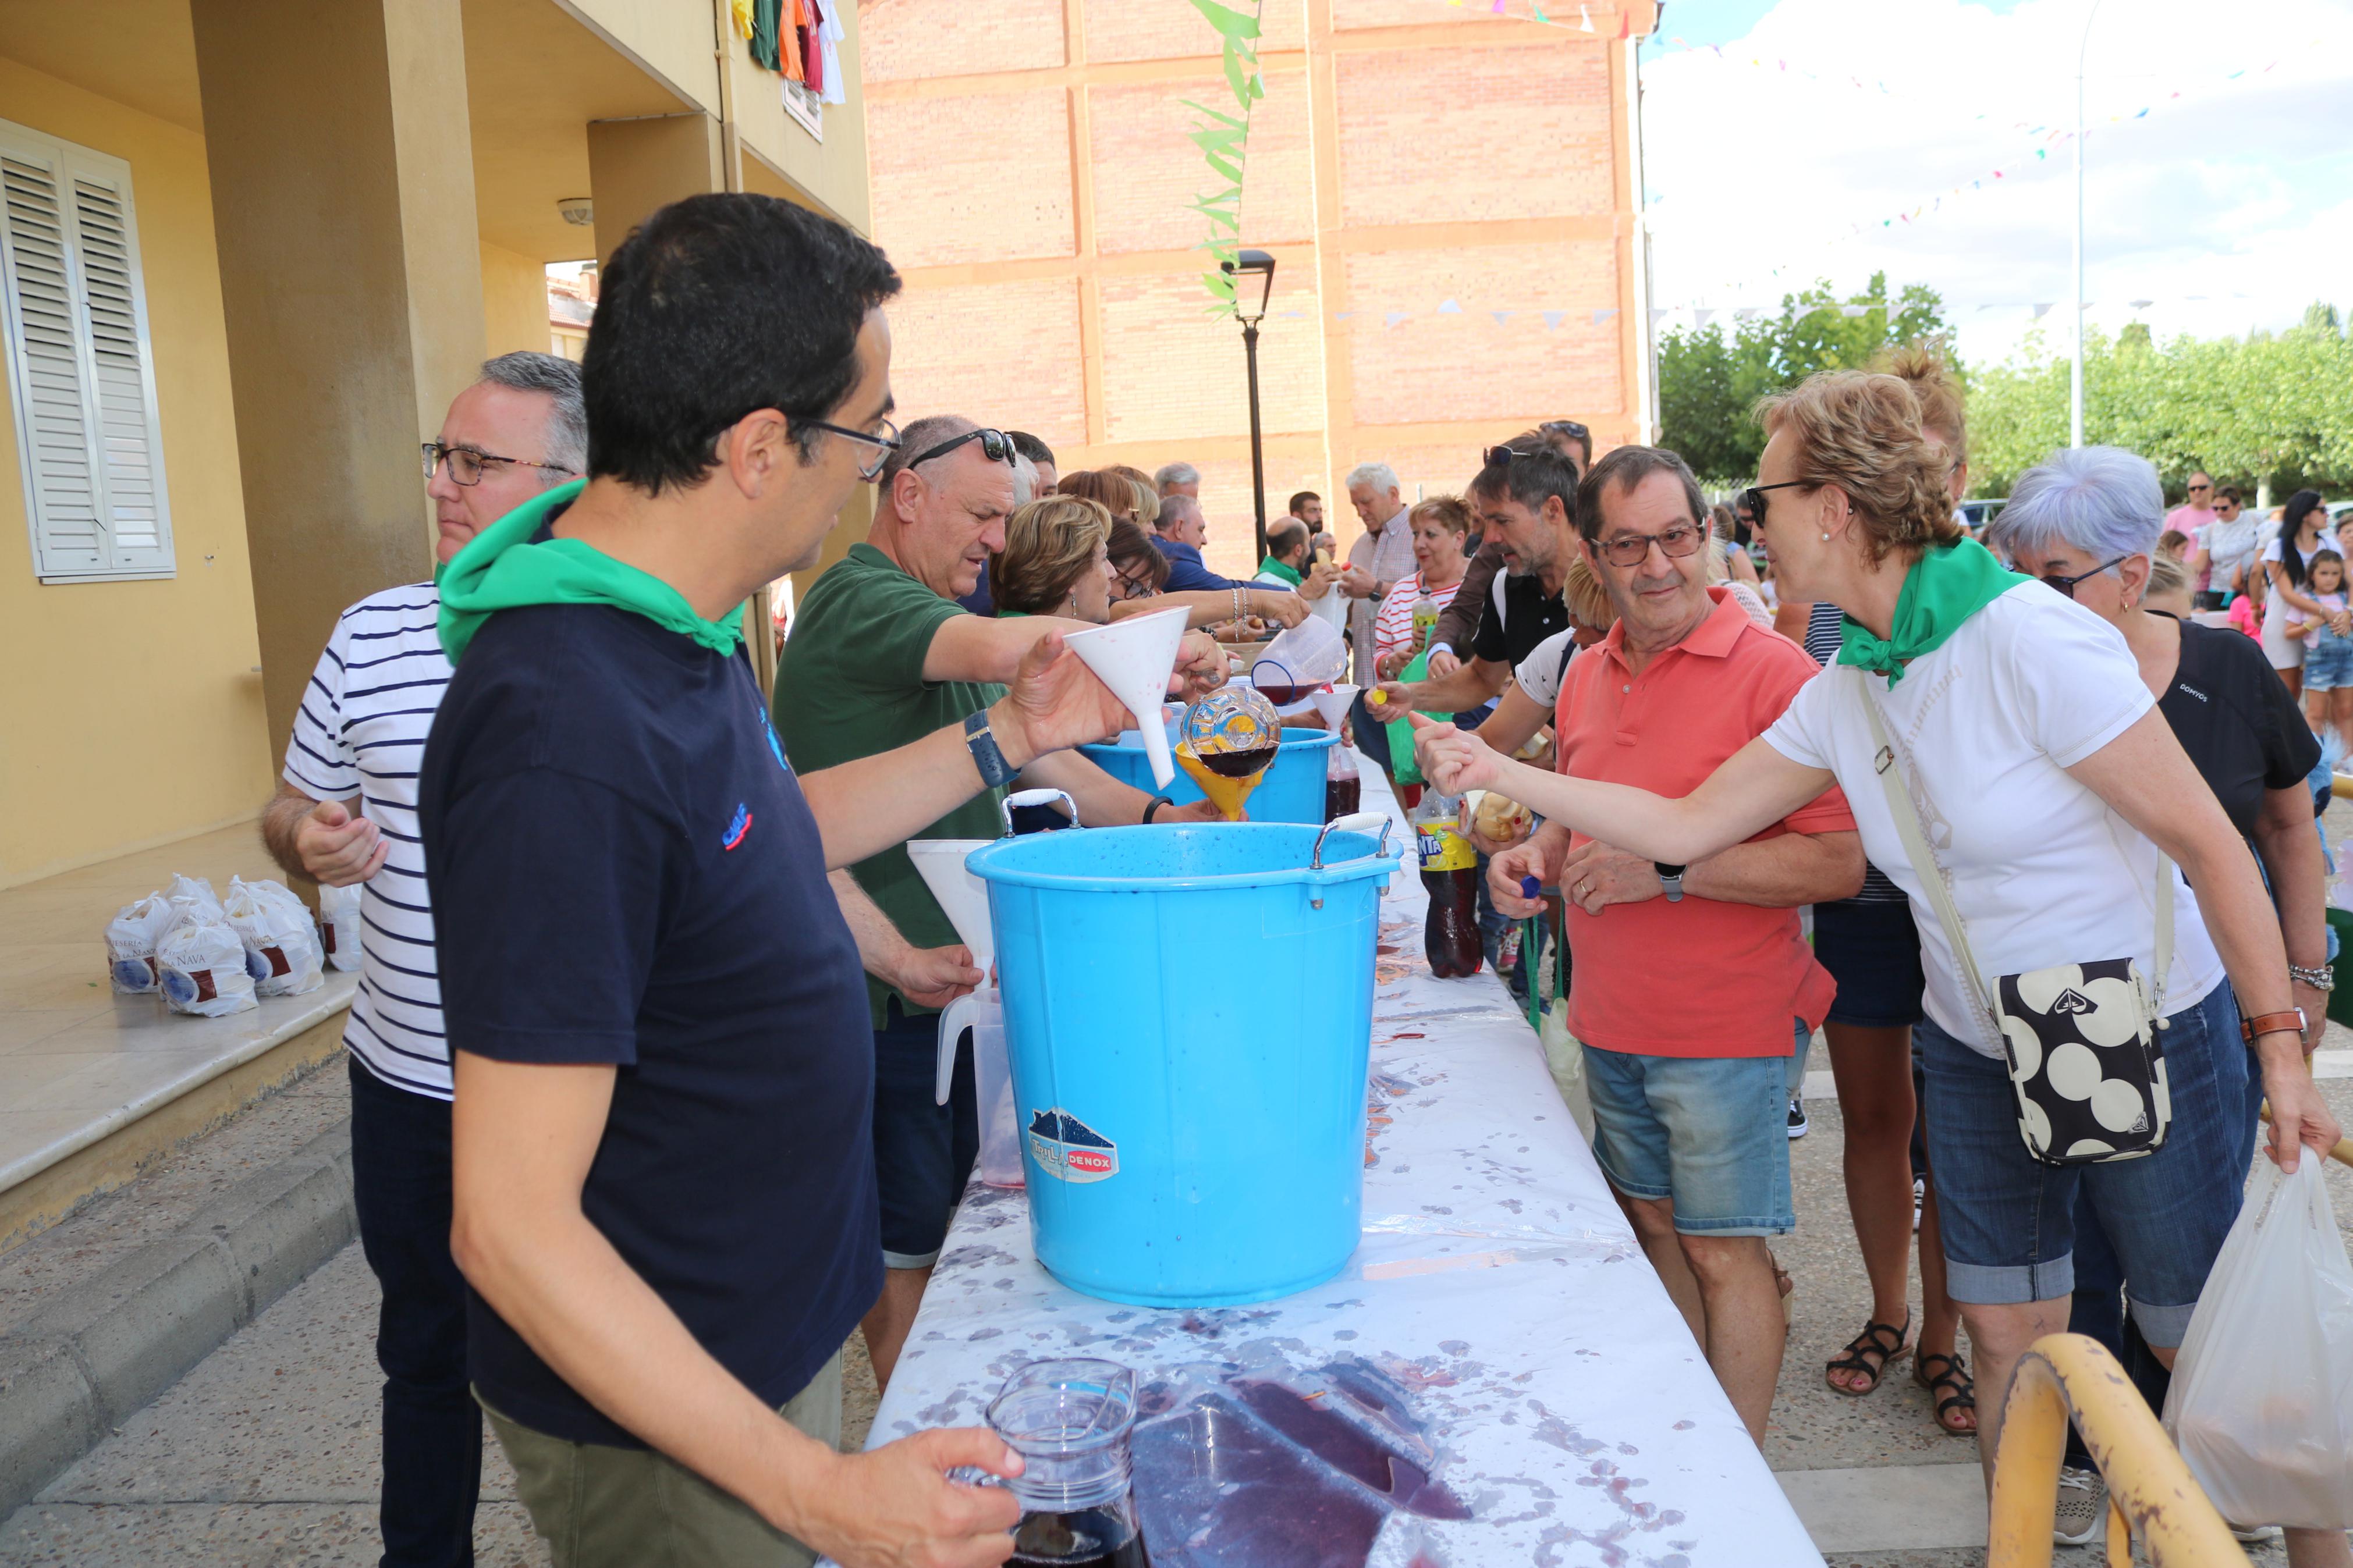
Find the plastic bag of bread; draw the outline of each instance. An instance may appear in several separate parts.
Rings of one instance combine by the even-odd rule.
[[[340,972],[355,972],[362,966],[361,921],[364,884],[337,887],[322,884],[319,889],[318,933],[325,962]]]
[[[1508,846],[1518,842],[1534,830],[1534,814],[1524,805],[1493,791],[1472,791],[1463,796],[1460,807],[1459,828],[1466,837],[1474,834],[1491,842]]]
[[[300,994],[323,984],[320,951],[309,910],[287,887],[270,879],[250,882],[233,877],[224,904],[226,919],[244,947],[259,996]]]
[[[111,984],[116,994],[152,994],[160,988],[155,952],[158,940],[175,921],[169,901],[162,893],[153,893],[119,910],[106,927],[105,937],[109,952]]]
[[[2267,1158],[2210,1272],[2178,1355],[2166,1406],[2166,1424],[2197,1481],[2224,1518],[2246,1525],[2272,1524],[2321,1530],[2353,1529],[2353,1269],[2333,1215],[2320,1152],[2305,1147],[2296,1173],[2284,1177]]]
[[[192,900],[174,900],[172,908],[177,921],[158,942],[156,957],[161,990],[171,1011],[207,1016],[223,1016],[257,1007],[254,977],[248,971],[245,947],[223,914]]]

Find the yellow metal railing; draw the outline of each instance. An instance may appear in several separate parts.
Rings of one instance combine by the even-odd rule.
[[[2247,1559],[2118,1363],[2095,1340],[2062,1332],[2039,1339],[2020,1361],[2006,1400],[1991,1496],[1989,1568],[2050,1568],[2053,1553],[2052,1521],[2070,1415],[2109,1489],[2108,1563],[2121,1566],[2131,1563],[2130,1531],[2139,1531],[2154,1568],[2242,1568]]]

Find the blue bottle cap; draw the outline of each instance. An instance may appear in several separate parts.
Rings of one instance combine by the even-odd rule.
[[[1530,874],[1520,879],[1520,887],[1523,897],[1531,900],[1538,899],[1542,889],[1541,879]]]

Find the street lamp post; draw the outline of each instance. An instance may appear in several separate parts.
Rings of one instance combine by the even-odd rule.
[[[1267,524],[1257,360],[1259,324],[1263,318],[1270,297],[1276,259],[1263,250],[1242,249],[1235,261],[1219,264],[1234,281],[1236,311],[1242,325],[1247,370],[1257,557],[1263,561],[1268,554]],[[1248,299],[1252,280],[1256,285],[1256,300]]]
[[[2080,44],[2076,78],[2075,170],[2075,205],[2073,237],[2073,355],[2071,372],[2070,447],[2080,448],[2084,445],[2084,316],[2086,308],[2084,273],[2084,185],[2085,182],[2084,66],[2092,24],[2101,0],[2091,0]]]

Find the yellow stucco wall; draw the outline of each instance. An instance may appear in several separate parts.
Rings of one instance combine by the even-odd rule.
[[[485,323],[486,358],[516,351],[550,352],[552,341],[544,265],[513,251],[484,242],[480,247]]]
[[[34,575],[12,408],[0,376],[0,857],[1,887],[210,828],[255,813],[270,790],[252,596],[205,146],[201,136],[0,58],[0,116],[129,162],[153,344],[177,576],[169,580],[42,585]],[[125,901],[150,889],[126,887]]]

